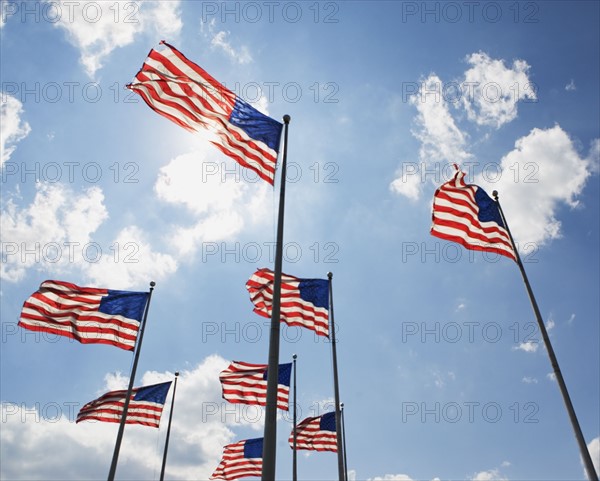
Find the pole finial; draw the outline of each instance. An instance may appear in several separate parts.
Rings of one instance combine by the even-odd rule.
[[[333,273],[332,272],[328,272],[327,275],[328,279],[331,280],[333,276]]]
[[[293,360],[296,360],[298,356],[296,355],[298,354],[293,354]]]
[[[151,281],[150,283],[150,287],[153,288],[155,287],[156,283],[155,281]]]
[[[497,201],[498,201],[498,191],[496,190],[495,189],[492,193],[493,198]]]
[[[180,371],[176,371],[175,373],[175,377],[178,377],[180,373],[178,372]]]
[[[286,114],[283,116],[283,120],[285,124],[289,124],[291,120],[291,119],[290,115]]]

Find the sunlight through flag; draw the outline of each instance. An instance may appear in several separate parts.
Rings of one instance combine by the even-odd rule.
[[[101,343],[113,345],[126,350],[134,350],[137,335],[148,296],[148,292],[136,292],[82,287],[66,282],[49,280],[43,282],[38,290],[25,301],[18,326],[29,330],[45,332],[64,336],[75,339],[82,343]]]
[[[238,403],[254,405],[266,406],[267,378],[267,364],[252,364],[243,362],[233,361],[227,368],[221,372],[219,377],[222,385],[222,392],[223,398],[232,403]],[[289,410],[289,395],[292,363],[279,364],[278,375],[278,384],[277,407],[282,410]]]
[[[335,412],[331,412],[317,417],[308,417],[298,424],[296,428],[296,450],[309,450],[337,452],[337,442]],[[288,441],[293,450],[293,430]]]
[[[302,279],[282,273],[281,296],[281,309],[280,314],[281,320],[290,326],[300,326],[313,330],[319,335],[329,337],[328,313],[329,305],[328,280],[320,279]],[[273,297],[274,273],[269,269],[263,268],[257,270],[247,282],[246,287],[249,291],[251,300],[255,307],[254,312],[264,317],[271,317],[271,313]]]
[[[172,382],[167,382],[133,389],[125,422],[127,424],[139,424],[158,428],[166,397]],[[77,416],[76,423],[84,421],[120,422],[126,397],[127,390],[110,391],[99,398],[84,405]]]
[[[467,249],[491,252],[503,255],[516,261],[516,257],[507,231],[497,205],[481,187],[464,183],[464,174],[455,164],[456,172],[454,178],[439,187],[434,194],[431,235],[461,244]]]
[[[209,479],[214,479],[233,480],[244,477],[253,476],[261,477],[262,472],[263,438],[254,438],[227,445],[223,448],[223,456],[221,462]]]
[[[189,131],[209,130],[215,137],[210,141],[226,155],[232,158],[241,165],[254,171],[273,186],[276,164],[283,124],[261,113],[211,76],[199,66],[187,58],[175,48],[163,41],[161,51],[152,49],[134,81],[126,86],[141,96],[150,108]]]

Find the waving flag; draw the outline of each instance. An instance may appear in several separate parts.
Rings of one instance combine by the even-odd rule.
[[[227,445],[224,448],[221,462],[209,479],[214,479],[233,480],[244,477],[253,476],[261,477],[262,473],[263,438],[254,438]]]
[[[267,364],[253,364],[233,361],[227,368],[221,372],[219,377],[222,385],[222,392],[223,398],[232,403],[237,403],[266,406],[267,380]],[[289,410],[289,392],[292,363],[280,364],[278,369],[277,408],[284,410]]]
[[[134,388],[129,403],[126,424],[139,424],[158,428],[162,412],[171,383],[170,381],[164,383],[142,387]],[[83,406],[77,416],[76,423],[87,420],[92,420],[116,423],[120,422],[127,393],[127,389],[109,392]]]
[[[323,451],[328,451],[337,452],[337,441],[335,415],[334,411],[317,417],[308,417],[296,426],[296,443],[297,449]],[[288,441],[293,450],[293,430]]]
[[[436,191],[434,196],[431,235],[458,243],[469,249],[498,253],[516,261],[516,257],[507,231],[503,222],[496,202],[479,186],[464,183],[465,174],[455,166],[457,170],[454,178],[440,186]]]
[[[43,282],[38,290],[25,301],[18,325],[29,330],[47,332],[75,339],[82,343],[101,343],[113,345],[126,350],[133,350],[148,296],[148,292],[134,292],[82,287],[66,282],[49,280]]]
[[[302,279],[282,273],[281,296],[281,320],[291,326],[299,326],[308,328],[323,336],[329,336],[328,313],[329,305],[328,280],[318,279]],[[254,312],[264,317],[271,318],[274,281],[274,274],[271,270],[264,268],[256,271],[246,283],[246,287],[249,291],[251,300],[255,307]]]
[[[164,48],[159,51],[152,49],[134,81],[127,87],[141,96],[150,108],[184,128],[190,131],[208,130],[214,134],[214,139],[210,141],[225,154],[243,166],[252,170],[269,183],[274,184],[275,169],[283,125],[258,111],[212,77],[208,73],[169,44],[161,42]]]

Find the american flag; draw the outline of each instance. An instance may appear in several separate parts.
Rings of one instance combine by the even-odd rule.
[[[82,343],[101,343],[113,345],[126,350],[133,350],[148,296],[148,292],[135,292],[83,287],[62,281],[48,280],[40,284],[40,289],[31,295],[24,303],[18,325],[26,329],[51,333],[75,339]]]
[[[337,452],[336,421],[334,412],[330,412],[317,417],[309,417],[305,419],[296,426],[296,449]],[[293,430],[288,441],[293,450]]]
[[[302,279],[282,273],[281,296],[281,320],[291,326],[298,326],[305,327],[314,331],[319,335],[328,337],[329,333],[328,317],[329,299],[329,281],[321,279]],[[254,312],[264,317],[271,318],[272,309],[274,278],[274,273],[269,269],[263,268],[257,270],[247,282],[246,287],[249,291],[251,300],[255,307]]]
[[[457,170],[453,178],[439,187],[434,194],[431,234],[437,237],[459,243],[468,249],[491,252],[503,255],[516,261],[516,256],[496,202],[479,186],[464,183],[465,173],[461,171],[455,166]]]
[[[221,462],[209,479],[214,479],[233,480],[244,477],[253,476],[261,477],[262,473],[263,438],[254,438],[227,445],[223,448],[223,456]]]
[[[142,387],[134,388],[130,399],[125,424],[139,424],[158,428],[162,412],[171,383],[171,381],[164,383]],[[109,392],[83,406],[77,416],[76,422],[91,420],[117,423],[121,421],[127,390],[118,390]]]
[[[239,403],[264,406],[266,405],[267,382],[267,364],[252,364],[243,362],[233,361],[227,368],[221,372],[219,377],[222,385],[222,392],[223,398],[232,403]],[[284,410],[289,410],[289,391],[292,363],[279,364],[278,373],[277,408]]]
[[[165,42],[161,42],[164,48],[159,51],[152,49],[134,81],[127,87],[141,96],[150,108],[189,131],[198,131],[206,129],[215,135],[211,142],[225,154],[243,166],[252,170],[269,183],[274,184],[275,169],[283,125],[258,111],[220,83],[199,66],[185,57],[181,52]]]

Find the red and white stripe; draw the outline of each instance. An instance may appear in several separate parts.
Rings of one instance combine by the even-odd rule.
[[[268,365],[264,364],[254,364],[236,361],[233,361],[226,369],[221,372],[219,376],[222,386],[222,392],[223,398],[232,403],[240,403],[254,405],[266,406],[267,381],[263,378]],[[289,410],[289,387],[278,383],[277,392],[277,408],[284,410]]]
[[[173,47],[163,42],[163,49],[159,51],[152,49],[134,81],[126,87],[142,96],[149,107],[189,131],[198,131],[206,129],[215,134],[215,138],[210,141],[226,155],[234,159],[243,166],[255,171],[259,176],[273,185],[277,158],[277,152],[264,143],[250,138],[247,133],[228,121],[236,101],[236,95]]]
[[[335,431],[324,430],[320,430],[321,416],[316,417],[308,417],[296,426],[296,449],[337,452],[337,435]],[[293,450],[293,430],[288,440],[290,446]]]
[[[253,476],[261,477],[262,473],[262,458],[244,458],[244,451],[246,440],[227,445],[223,448],[223,456],[220,463],[209,479],[214,479],[233,480],[244,477]]]
[[[298,326],[310,329],[323,336],[328,337],[329,332],[328,309],[318,307],[311,303],[302,299],[298,287],[302,279],[282,273],[281,296],[280,308],[281,320],[290,326]],[[255,307],[254,312],[264,317],[271,318],[274,286],[274,272],[267,268],[263,268],[256,271],[246,283],[246,287],[249,291],[251,300]]]
[[[108,289],[81,287],[62,281],[49,280],[42,283],[39,290],[30,296],[24,303],[18,326],[31,330],[46,332],[64,336],[75,339],[82,343],[101,343],[113,345],[126,350],[133,350],[135,345],[140,322],[120,315],[106,314],[98,311],[102,298],[108,294]]]
[[[83,406],[77,416],[76,423],[83,421],[95,421],[119,423],[121,421],[127,390],[119,390],[106,393],[99,398],[88,403]],[[146,401],[135,401],[134,396],[139,388],[134,388],[131,395],[125,424],[138,424],[158,428],[159,426],[164,404]]]
[[[495,222],[481,222],[478,218],[479,209],[475,200],[475,193],[480,187],[464,183],[465,172],[457,170],[454,178],[440,186],[434,194],[431,235],[458,243],[469,249],[496,253],[517,260],[507,230]]]

